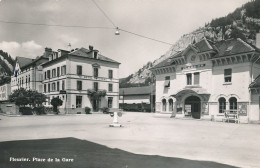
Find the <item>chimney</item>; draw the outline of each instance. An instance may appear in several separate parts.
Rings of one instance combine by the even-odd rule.
[[[92,51],[93,51],[93,49],[94,47],[90,45],[89,46],[89,50]]]
[[[48,58],[51,53],[52,55],[52,49],[47,47],[45,49],[44,57]]]
[[[260,33],[257,33],[256,36],[256,46],[259,50],[260,48]]]

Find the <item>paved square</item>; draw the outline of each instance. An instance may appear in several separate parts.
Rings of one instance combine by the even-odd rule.
[[[184,120],[168,118],[157,118],[154,114],[146,113],[130,113],[124,113],[123,117],[119,118],[119,122],[125,126],[122,128],[112,128],[108,125],[114,120],[108,115],[103,114],[81,115],[53,116],[32,116],[12,117],[0,116],[0,141],[26,140],[33,139],[44,139],[72,137],[93,142],[113,148],[118,148],[130,152],[138,154],[156,155],[189,159],[194,160],[212,161],[225,164],[241,167],[260,167],[260,133],[260,125],[242,124],[227,123],[195,120]]]

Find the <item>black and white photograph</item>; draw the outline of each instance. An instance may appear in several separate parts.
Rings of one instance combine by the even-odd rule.
[[[0,0],[0,168],[210,168],[260,168],[260,0],[81,0]]]

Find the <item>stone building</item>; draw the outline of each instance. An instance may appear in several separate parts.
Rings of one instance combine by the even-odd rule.
[[[58,50],[58,52],[53,52],[49,55],[49,59],[46,63],[42,64],[43,70],[43,78],[42,82],[43,88],[43,93],[47,95],[48,100],[45,104],[46,106],[50,106],[50,102],[52,98],[56,97],[60,97],[63,101],[63,105],[59,108],[61,113],[84,113],[84,107],[90,107],[94,111],[99,111],[100,108],[107,107],[114,108],[118,108],[119,100],[119,73],[118,71],[120,63],[102,55],[96,50],[91,46],[89,46],[89,49],[83,48],[72,50],[73,51]],[[90,96],[90,92],[106,92],[106,96],[102,96],[97,99]]]
[[[260,64],[260,54],[259,50],[260,44],[260,38],[257,39],[257,48],[239,39],[231,39],[214,43],[205,38],[200,41],[191,44],[185,49],[171,56],[151,69],[156,76],[156,112],[161,113],[167,113],[173,117],[181,117],[183,118],[190,117],[198,119],[209,118],[222,118],[224,110],[237,110],[241,111],[240,118],[241,122],[256,122],[260,120],[260,114],[259,99],[260,95],[259,86]]]

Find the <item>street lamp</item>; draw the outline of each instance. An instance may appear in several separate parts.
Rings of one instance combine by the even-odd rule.
[[[120,35],[119,28],[117,26],[116,30],[115,35]]]

